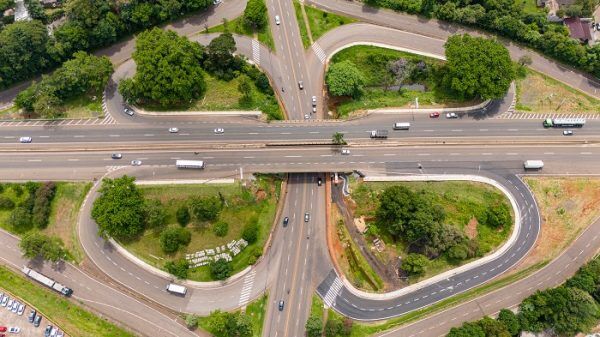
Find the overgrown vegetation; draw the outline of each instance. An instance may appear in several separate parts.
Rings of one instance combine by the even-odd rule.
[[[575,275],[559,287],[538,291],[521,302],[517,315],[508,310],[501,311],[497,321],[487,317],[475,322],[468,322],[457,328],[452,328],[447,337],[479,336],[483,337],[492,336],[517,336],[523,331],[540,332],[544,330],[550,330],[561,336],[573,336],[581,332],[588,332],[597,324],[600,316],[600,258],[597,257],[579,269]]]
[[[337,112],[338,116],[343,117],[354,111],[368,109],[387,107],[402,107],[413,103],[418,96],[420,106],[456,106],[466,103],[465,99],[456,98],[441,82],[443,65],[441,61],[413,54],[372,46],[353,46],[336,53],[332,58],[330,66],[340,74],[332,78],[329,71],[327,75],[328,84],[331,95],[340,95],[331,100],[330,109]],[[336,69],[338,64],[343,64],[342,69]]]
[[[532,12],[524,10],[523,2],[508,0],[493,1],[485,0],[470,2],[455,0],[450,1],[434,0],[363,0],[368,5],[390,8],[394,10],[423,15],[427,17],[434,17],[446,21],[457,22],[465,25],[479,27],[513,39],[542,52],[551,57],[600,77],[600,45],[590,46],[581,44],[577,41],[570,38],[567,27],[561,24],[552,23],[547,20],[545,12]],[[591,6],[585,6],[593,9],[593,3],[598,3],[591,0]]]
[[[326,319],[324,318],[325,314],[323,303],[321,299],[317,295],[313,295],[309,317],[305,326],[307,332],[307,336],[312,337],[319,337],[323,336],[328,337],[346,337],[351,336],[352,330],[354,325],[351,319],[340,316],[330,309],[328,310]]]
[[[193,329],[198,326],[208,331],[216,337],[228,337],[232,336],[239,337],[261,337],[268,296],[265,295],[248,305],[244,313],[238,311],[233,313],[223,312],[219,310],[214,311],[207,317],[200,317],[189,315],[186,318],[186,322],[191,321],[192,327],[188,322],[188,327]]]
[[[324,11],[304,3],[304,9],[313,41],[317,40],[327,32],[337,27],[357,21],[355,19]],[[293,3],[302,41],[305,49],[310,46],[310,42],[300,2],[296,0]]]
[[[110,236],[114,236],[130,251],[152,265],[166,270],[177,277],[203,281],[224,279],[254,263],[260,257],[275,215],[276,206],[279,195],[280,179],[275,176],[260,176],[246,187],[236,184],[194,185],[136,186],[132,178],[125,176],[121,178],[104,180],[101,190],[102,194],[95,202],[92,213],[98,223],[100,230]],[[229,262],[219,259],[204,266],[191,266],[185,255],[208,249],[215,249],[242,238],[249,242],[247,246]],[[227,233],[222,231],[223,224],[227,224]],[[141,206],[131,207],[132,203]]]

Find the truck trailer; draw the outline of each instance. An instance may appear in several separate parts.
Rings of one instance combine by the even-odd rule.
[[[370,133],[370,138],[377,139],[386,139],[388,136],[388,130],[372,130]]]
[[[587,121],[583,118],[548,118],[544,120],[543,125],[545,127],[583,127]]]
[[[69,288],[40,273],[25,266],[24,265],[22,272],[29,277],[46,286],[66,296],[69,296],[74,292]]]

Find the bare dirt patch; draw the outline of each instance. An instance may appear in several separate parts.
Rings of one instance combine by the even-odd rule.
[[[525,181],[533,192],[540,209],[541,223],[541,231],[534,248],[512,272],[518,271],[540,262],[552,259],[559,255],[579,234],[584,229],[600,216],[600,178],[589,178],[585,177],[571,178],[545,177],[541,178],[525,178]]]
[[[478,222],[476,218],[474,216],[467,224],[465,227],[465,234],[469,239],[473,239],[477,238],[477,230]]]

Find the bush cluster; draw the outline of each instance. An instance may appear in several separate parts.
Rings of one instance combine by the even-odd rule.
[[[165,253],[173,253],[177,251],[180,247],[185,246],[189,244],[191,240],[191,232],[185,228],[177,227],[170,227],[161,232],[159,240],[161,248]]]

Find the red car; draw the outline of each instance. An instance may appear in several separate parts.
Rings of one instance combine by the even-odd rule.
[[[7,327],[5,326],[0,326],[0,332],[6,332],[7,331]]]
[[[441,115],[440,114],[439,112],[433,112],[429,114],[429,117],[432,118],[437,118]]]

